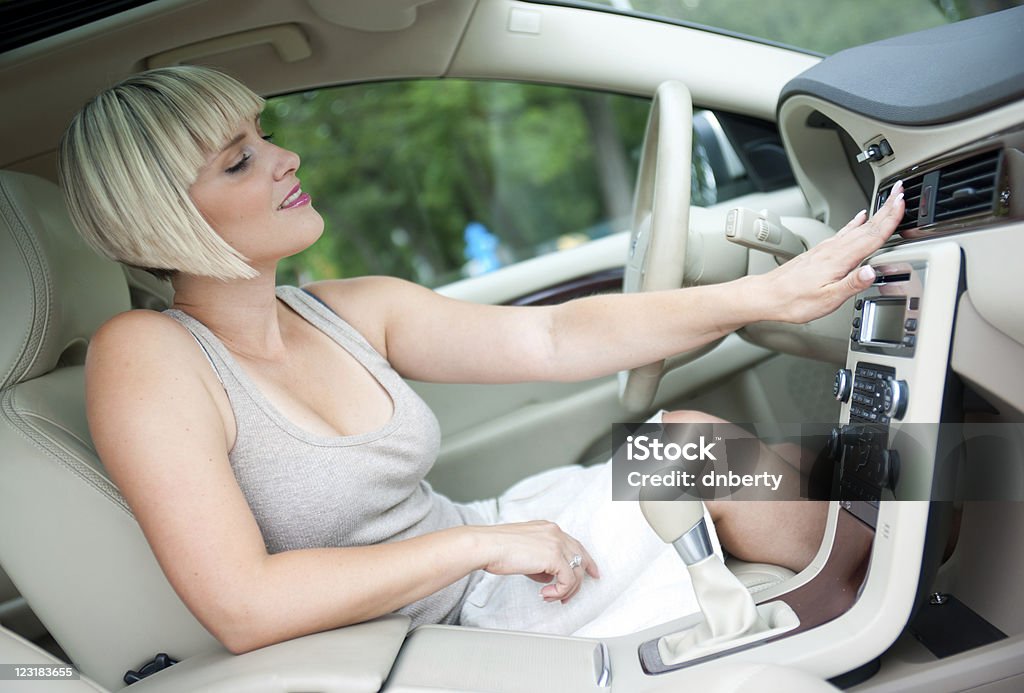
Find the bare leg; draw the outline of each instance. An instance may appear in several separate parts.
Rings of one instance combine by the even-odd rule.
[[[795,571],[801,570],[808,565],[817,552],[823,538],[828,509],[828,502],[801,500],[709,500],[705,503],[714,522],[723,547],[732,555],[742,560],[780,565]],[[707,423],[731,426],[727,421],[701,412],[689,411],[677,411],[664,414],[662,423]],[[788,478],[795,479],[793,464],[768,446],[760,444],[762,469],[788,470]],[[785,449],[785,453],[794,454],[791,450]]]

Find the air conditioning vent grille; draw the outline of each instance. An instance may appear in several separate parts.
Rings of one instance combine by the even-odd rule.
[[[932,219],[933,223],[992,211],[993,207],[1000,154],[998,150],[985,153],[950,165],[942,169],[935,197],[934,213]]]
[[[906,210],[904,218],[897,227],[897,233],[978,215],[993,214],[996,208],[998,182],[1002,150],[990,150],[956,161],[950,162],[941,167],[924,173],[906,177],[904,183]],[[892,182],[888,182],[879,193],[876,208],[880,208],[887,198]]]

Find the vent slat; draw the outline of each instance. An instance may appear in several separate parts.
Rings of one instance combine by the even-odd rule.
[[[923,183],[923,177],[917,176],[904,182],[904,191],[905,213],[904,218],[897,226],[896,230],[897,232],[918,227],[917,226],[918,209],[920,204],[921,190]]]
[[[938,211],[934,214],[934,221],[946,220],[948,219],[965,217],[970,215],[988,212],[991,210],[991,204],[987,201],[980,204],[948,210]]]
[[[991,211],[996,185],[996,177],[999,161],[1000,151],[996,150],[948,164],[940,172],[932,221],[934,223],[987,213]]]
[[[987,204],[991,204],[994,192],[994,187],[986,188],[972,188],[973,194],[965,193],[958,198],[955,194],[937,197],[935,207],[951,208],[983,202]],[[963,190],[962,187],[957,190]]]
[[[989,171],[963,179],[952,181],[948,181],[947,177],[943,176],[937,191],[940,195],[944,192],[967,187],[973,187],[977,188],[986,187],[990,189],[994,189],[994,171]]]
[[[958,165],[954,168],[943,169],[942,174],[943,180],[952,179],[960,179],[980,174],[989,175],[995,170],[998,156],[990,156],[978,161],[968,162]]]

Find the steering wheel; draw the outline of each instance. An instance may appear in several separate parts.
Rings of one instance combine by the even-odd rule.
[[[679,288],[683,283],[689,222],[691,183],[692,123],[692,100],[688,88],[679,81],[666,81],[659,85],[652,102],[645,135],[633,203],[632,230],[623,283],[624,293]],[[620,372],[620,401],[630,411],[644,411],[652,404],[663,372],[664,360]]]

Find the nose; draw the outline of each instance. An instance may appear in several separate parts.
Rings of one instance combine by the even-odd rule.
[[[297,170],[301,161],[299,155],[294,152],[276,145],[272,145],[277,149],[278,157],[277,157],[275,174],[277,179],[281,179]]]

